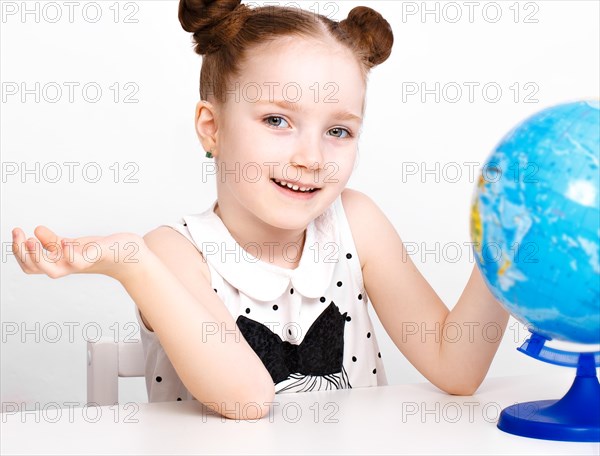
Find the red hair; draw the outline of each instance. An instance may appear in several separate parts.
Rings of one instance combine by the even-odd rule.
[[[360,63],[364,81],[371,68],[383,62],[389,57],[393,43],[393,34],[389,23],[375,10],[362,6],[353,8],[346,19],[338,22],[319,14],[297,8],[273,6],[250,8],[242,4],[240,0],[179,0],[179,20],[184,30],[192,33],[195,44],[195,52],[203,56],[200,80],[200,99],[207,100],[210,93],[219,103],[224,103],[227,85],[235,77],[239,77],[240,66],[245,59],[249,50],[255,46],[272,41],[279,37],[292,36],[315,38],[325,41],[332,38],[352,51]]]

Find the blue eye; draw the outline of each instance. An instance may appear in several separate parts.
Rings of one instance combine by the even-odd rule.
[[[264,121],[266,121],[268,125],[275,127],[279,127],[281,126],[281,122],[285,122],[287,125],[287,121],[281,117],[279,116],[269,116],[265,118]],[[272,119],[280,121],[272,123],[268,121],[272,120],[274,120]]]
[[[331,132],[342,133],[346,132],[346,136],[338,136],[338,134],[332,134],[332,136],[340,138],[343,138],[352,137],[352,135],[348,130],[343,128],[336,127],[329,130]]]

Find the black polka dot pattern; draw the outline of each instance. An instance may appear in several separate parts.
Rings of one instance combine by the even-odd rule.
[[[345,366],[348,374],[356,379],[357,385],[377,384],[377,368],[383,376],[382,354],[378,350],[374,334],[372,338],[370,330],[374,329],[366,316],[366,303],[368,298],[365,288],[360,286],[360,269],[356,267],[360,262],[354,245],[348,241],[347,232],[340,239],[339,261],[328,284],[319,291],[323,296],[313,295],[309,298],[305,297],[300,284],[290,281],[282,291],[280,298],[270,302],[236,301],[231,299],[227,307],[237,307],[238,316],[243,319],[247,315],[248,319],[283,324],[287,322],[301,322],[310,326],[307,317],[320,314],[329,303],[337,305],[345,324],[339,326],[344,328],[345,349],[344,360],[350,366]],[[309,328],[303,326],[295,331],[273,330],[284,341],[295,344],[292,338],[304,332]],[[172,379],[168,373],[164,380],[150,371],[149,378],[155,375],[156,389],[163,393],[166,388],[171,388]],[[171,400],[174,396],[177,401],[183,401],[183,395],[176,394],[185,392],[179,383],[170,394]],[[229,281],[227,286],[221,285],[221,294],[227,297],[232,287],[235,293],[235,288]],[[170,372],[156,365],[154,372]],[[238,290],[241,295],[245,290]],[[299,291],[293,287],[300,286]],[[366,336],[367,340],[359,341]],[[183,226],[189,226],[184,221]],[[217,289],[213,288],[214,292],[218,293]],[[285,289],[290,293],[285,295]],[[269,304],[273,310],[268,310]],[[347,261],[343,262],[344,255]],[[319,270],[313,272],[319,274]]]

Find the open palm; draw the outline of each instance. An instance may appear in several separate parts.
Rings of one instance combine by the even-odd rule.
[[[94,236],[75,238],[68,238],[60,237],[47,227],[40,225],[34,231],[35,237],[27,238],[24,232],[18,227],[12,230],[13,239],[12,250],[22,270],[28,274],[45,274],[51,278],[57,278],[76,273],[92,273],[103,274],[118,279],[126,269],[138,263],[140,250],[145,248],[143,238],[135,234],[129,233],[119,233],[106,236]]]

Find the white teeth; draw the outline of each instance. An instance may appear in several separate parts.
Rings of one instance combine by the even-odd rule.
[[[314,189],[315,188],[300,187],[296,185],[283,181],[279,181],[275,179],[272,179],[276,182],[289,188],[295,191],[297,191],[306,192]]]

